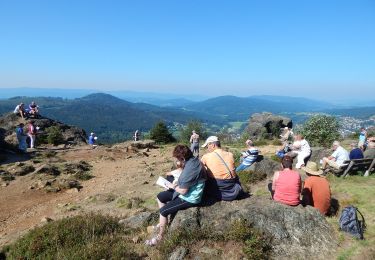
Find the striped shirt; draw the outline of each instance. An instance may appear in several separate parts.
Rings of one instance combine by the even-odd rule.
[[[258,149],[254,147],[249,148],[251,149],[246,150],[248,151],[242,153],[244,159],[242,163],[242,164],[247,165],[251,165],[255,160],[256,162],[259,153]]]

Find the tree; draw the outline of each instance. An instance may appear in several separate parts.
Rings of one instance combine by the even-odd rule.
[[[207,138],[207,134],[205,131],[201,122],[196,120],[190,120],[186,126],[180,129],[180,133],[179,138],[180,142],[184,143],[188,143],[192,134],[192,131],[195,130],[197,134],[199,134],[201,140],[203,140]]]
[[[64,143],[64,139],[62,134],[60,128],[56,126],[52,126],[46,129],[47,135],[47,140],[49,144],[58,145]]]
[[[304,124],[300,132],[311,145],[316,146],[323,146],[327,147],[331,146],[332,142],[340,137],[339,129],[340,125],[335,117],[324,115],[316,115],[309,118]]]
[[[150,131],[150,138],[154,140],[158,143],[167,143],[175,141],[174,137],[172,135],[169,131],[165,123],[161,121],[158,121]]]

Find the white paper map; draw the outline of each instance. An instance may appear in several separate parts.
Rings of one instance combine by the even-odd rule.
[[[160,175],[156,183],[156,184],[166,189],[170,189],[168,187],[168,185],[172,184],[170,182],[161,176]]]

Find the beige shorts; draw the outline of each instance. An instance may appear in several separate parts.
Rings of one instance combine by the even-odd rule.
[[[337,164],[336,162],[331,160],[327,160],[328,165],[334,168],[339,170],[341,166],[342,165]]]

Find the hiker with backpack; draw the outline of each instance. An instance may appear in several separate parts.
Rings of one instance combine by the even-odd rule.
[[[314,207],[318,209],[322,215],[328,215],[330,207],[331,199],[331,195],[330,186],[328,180],[322,175],[323,171],[319,169],[318,165],[314,162],[308,162],[306,166],[301,168],[306,174],[308,176],[305,180],[304,185],[302,192],[302,203],[304,206],[309,205]]]
[[[27,135],[29,136],[30,140],[30,147],[32,150],[35,146],[35,143],[37,131],[37,129],[34,125],[34,121],[32,120],[31,120],[28,125],[28,131]]]

